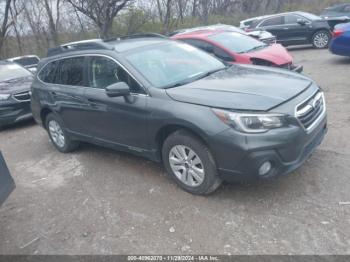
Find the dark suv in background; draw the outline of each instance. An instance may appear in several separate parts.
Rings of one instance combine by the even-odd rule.
[[[241,22],[241,27],[248,31],[255,30],[264,30],[271,33],[277,37],[277,42],[285,45],[283,46],[312,44],[316,48],[327,48],[331,39],[331,28],[326,20],[318,16],[304,12],[290,12],[288,13],[284,13],[248,19]]]
[[[350,19],[350,3],[342,3],[344,4],[339,4],[326,8],[321,14],[321,16],[326,18],[335,17],[349,17]]]
[[[306,77],[286,70],[248,65],[227,65],[208,54],[187,44],[162,38],[139,38],[110,41],[93,41],[69,44],[50,51],[49,56],[41,61],[32,88],[32,110],[36,121],[45,127],[55,147],[65,153],[76,149],[80,140],[137,154],[155,161],[162,161],[168,173],[180,187],[193,194],[209,194],[218,188],[223,180],[238,181],[271,177],[288,173],[301,166],[323,139],[327,129],[326,106],[323,92],[313,81]]]
[[[32,83],[33,79],[33,74],[29,71],[23,67],[15,63],[9,62],[0,61],[0,128],[7,125],[15,123],[32,118],[32,115],[30,105],[30,87]]]

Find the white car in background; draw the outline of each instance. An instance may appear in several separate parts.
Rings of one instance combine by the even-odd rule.
[[[19,64],[27,69],[33,73],[36,73],[38,64],[39,64],[40,60],[40,59],[38,56],[34,55],[29,55],[25,56],[22,56],[18,57],[8,58],[7,61],[12,62]]]

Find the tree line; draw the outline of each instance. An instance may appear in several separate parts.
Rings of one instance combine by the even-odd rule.
[[[149,32],[168,33],[176,29],[215,23],[225,23],[237,25],[240,20],[255,15],[268,14],[294,10],[304,10],[319,13],[325,6],[340,2],[349,2],[350,0],[339,1],[335,0],[0,0],[0,58],[30,54],[45,55],[47,49],[66,42],[90,38],[110,38],[115,36],[140,32]]]

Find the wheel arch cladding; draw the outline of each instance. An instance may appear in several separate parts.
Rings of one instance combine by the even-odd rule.
[[[207,146],[211,152],[210,147],[206,141],[205,137],[200,131],[196,130],[198,128],[196,128],[181,124],[170,124],[164,126],[160,128],[156,135],[155,142],[156,140],[157,150],[157,157],[158,155],[160,161],[162,161],[162,151],[163,145],[166,139],[171,135],[178,131],[182,130],[189,133],[190,134],[201,141],[205,146]]]
[[[46,117],[51,113],[53,113],[53,111],[48,108],[43,108],[40,113],[40,116],[43,126],[46,127]]]

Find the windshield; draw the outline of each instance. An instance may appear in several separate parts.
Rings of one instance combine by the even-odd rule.
[[[228,49],[236,53],[244,53],[266,47],[267,45],[249,36],[240,33],[232,32],[224,32],[222,33],[221,33],[209,36],[210,39],[214,41]]]
[[[0,82],[6,81],[18,78],[23,78],[25,77],[32,76],[32,75],[29,71],[22,67],[16,64],[0,64]]]
[[[13,62],[15,62],[23,66],[37,65],[39,63],[39,59],[35,57],[23,57],[25,58],[21,58],[13,60]]]
[[[165,88],[182,83],[194,81],[200,76],[226,68],[225,65],[217,59],[198,49],[186,44],[176,42],[172,42],[165,45],[158,45],[149,49],[135,52],[126,55],[126,59],[150,82],[157,88]]]

